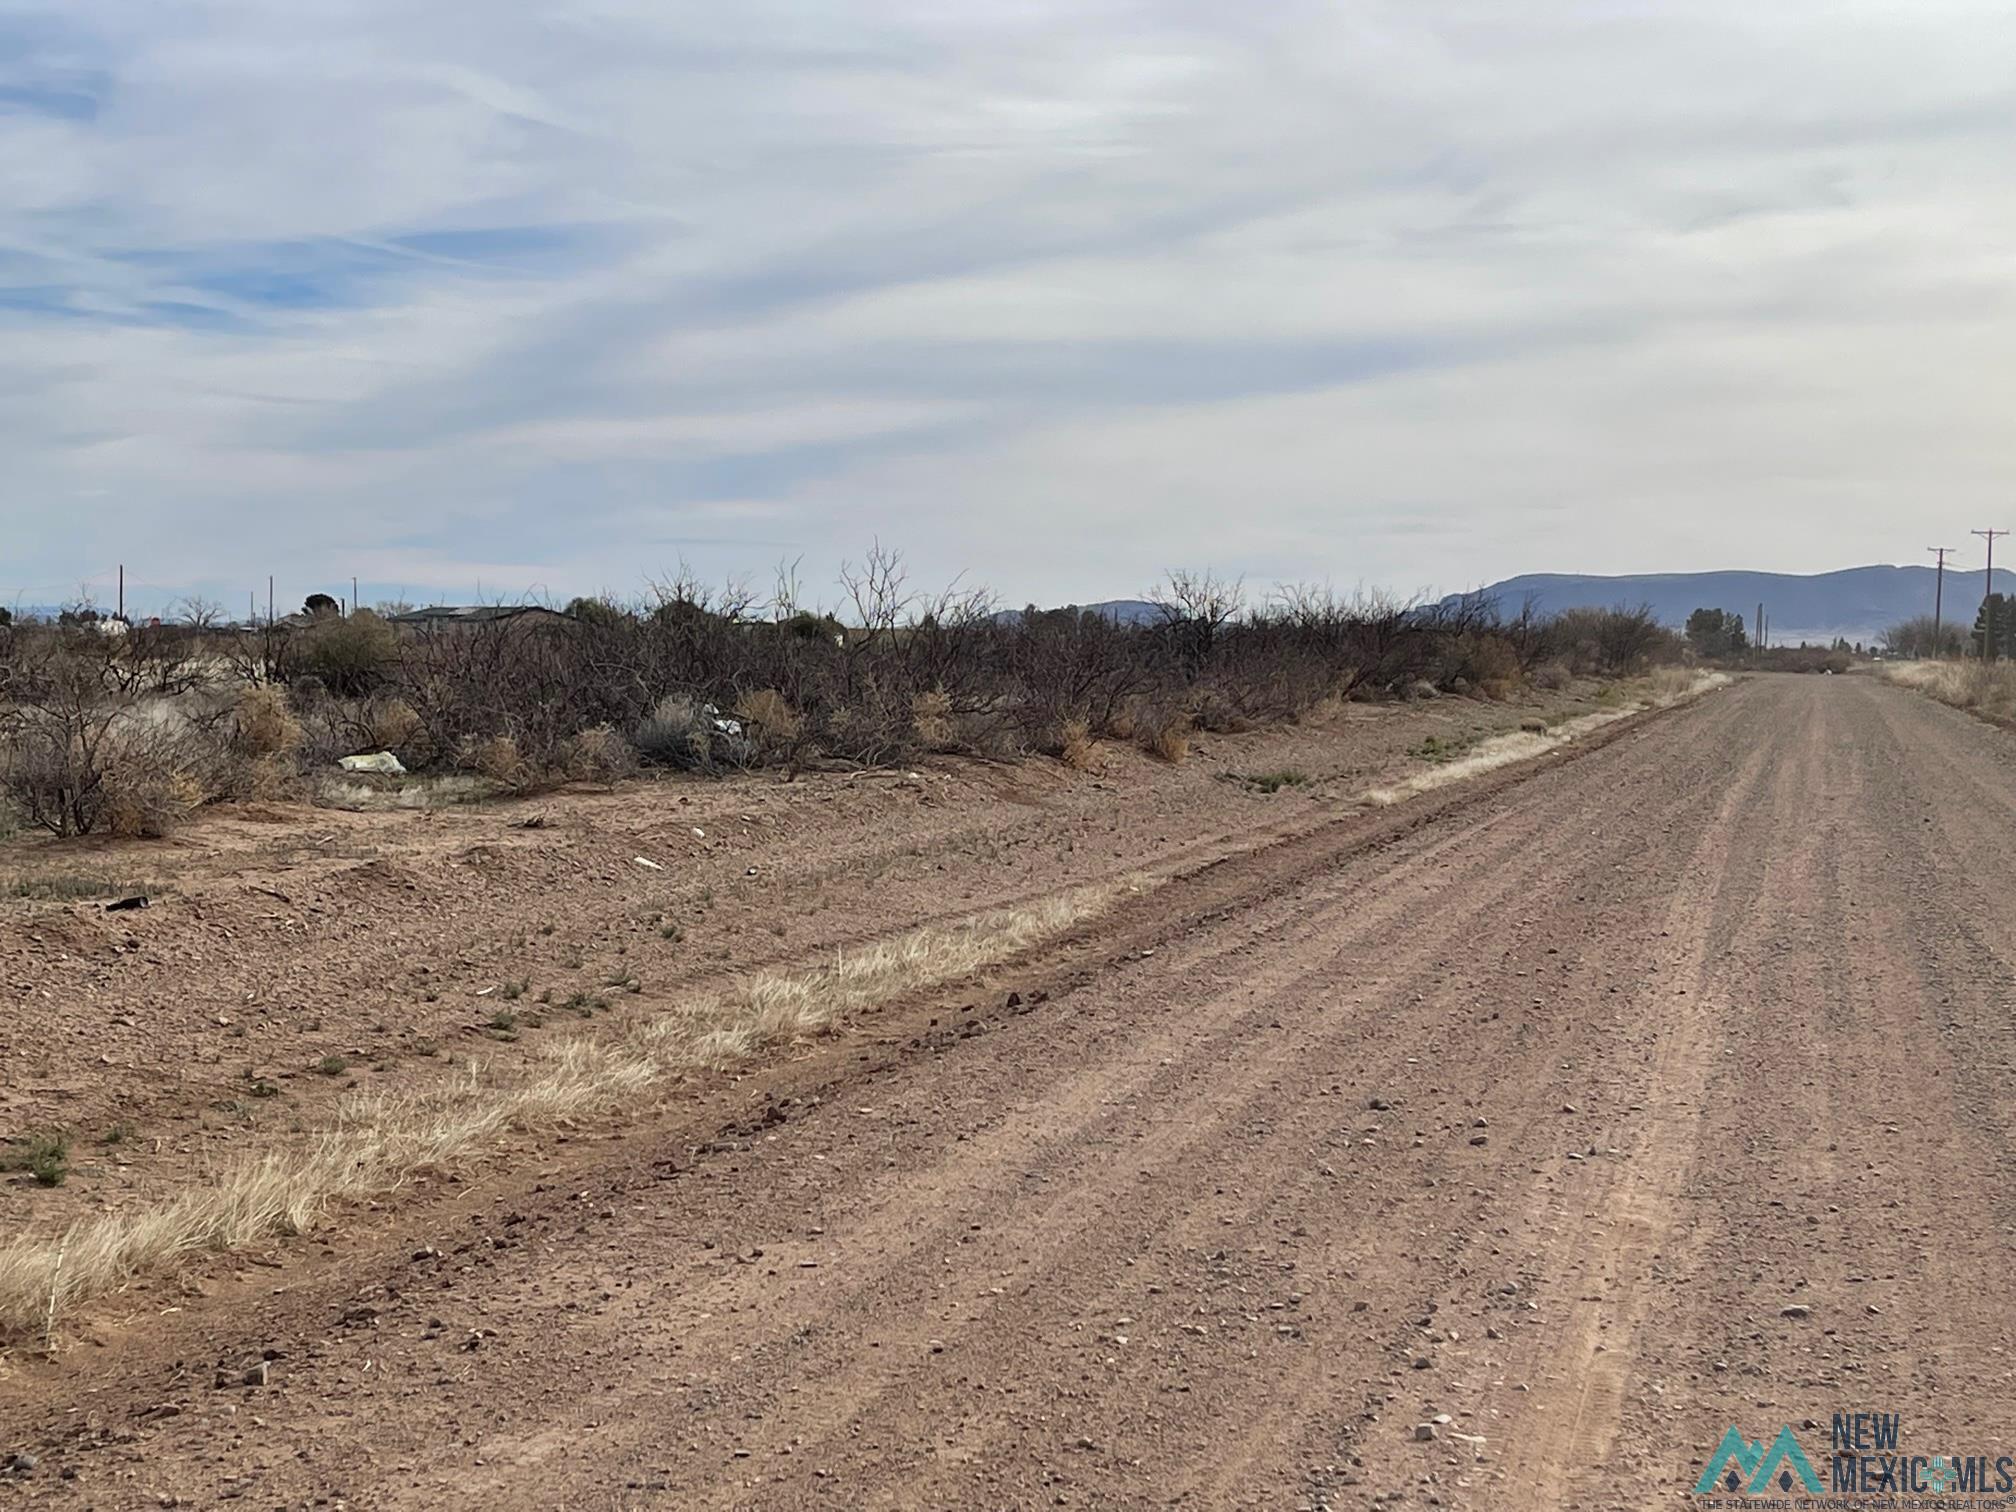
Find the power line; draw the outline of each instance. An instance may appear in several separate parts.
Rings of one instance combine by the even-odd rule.
[[[1993,546],[1995,538],[2010,534],[2009,530],[1977,529],[1970,532],[1985,539],[1987,543],[1987,563],[1985,571],[1983,612],[1984,616],[1983,662],[1993,661],[1995,653],[1995,620],[1992,579],[1993,563]]]

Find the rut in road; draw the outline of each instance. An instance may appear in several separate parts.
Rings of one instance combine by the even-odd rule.
[[[44,1383],[43,1432],[60,1453],[70,1399],[140,1436],[106,1449],[140,1488],[394,1506],[934,1507],[1361,1506],[1386,1493],[1480,1509],[1680,1506],[1726,1426],[1758,1436],[1847,1408],[1901,1412],[1908,1446],[1992,1445],[2012,1419],[2003,1274],[2012,1219],[2008,996],[2016,961],[2016,898],[1986,881],[2016,840],[2016,789],[1999,734],[1874,680],[1758,678],[1445,801],[1327,826],[1170,884],[1009,976],[1027,1012],[999,1012],[974,992],[909,1005],[872,1036],[764,1072],[784,1119],[696,1156],[674,1133],[590,1148],[456,1208],[437,1257],[409,1258],[422,1218],[232,1311],[200,1308],[161,1337]],[[237,1355],[280,1339],[288,1357],[235,1442],[209,1412],[153,1419],[177,1358]]]

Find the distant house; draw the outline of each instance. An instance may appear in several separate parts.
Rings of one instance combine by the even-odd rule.
[[[573,616],[540,605],[482,605],[460,606],[434,605],[386,616],[391,624],[420,627],[481,627],[516,621],[547,622],[563,624],[577,623]]]

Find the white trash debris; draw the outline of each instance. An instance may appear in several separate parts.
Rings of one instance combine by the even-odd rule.
[[[394,754],[386,750],[377,753],[353,755],[340,758],[337,765],[346,772],[372,773],[391,776],[406,775],[406,770]]]
[[[654,871],[663,869],[661,864],[641,856],[633,857],[634,863],[640,866]]]

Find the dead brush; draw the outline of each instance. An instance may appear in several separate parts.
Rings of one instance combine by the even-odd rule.
[[[1055,937],[1109,905],[1119,889],[1097,886],[947,924],[932,925],[838,956],[829,966],[762,973],[721,996],[697,999],[634,1024],[618,1036],[585,1034],[556,1040],[492,1070],[471,1070],[403,1094],[360,1092],[343,1099],[330,1126],[293,1146],[254,1156],[169,1200],[85,1217],[57,1238],[16,1235],[0,1243],[0,1338],[50,1330],[65,1310],[122,1288],[137,1275],[199,1251],[233,1251],[280,1235],[307,1234],[342,1204],[378,1197],[421,1171],[465,1159],[509,1129],[550,1129],[635,1110],[655,1092],[697,1068],[719,1067],[771,1045],[830,1031],[842,1020],[902,995],[949,983]],[[348,1063],[333,1055],[314,1067],[324,1075],[341,1075]],[[582,995],[561,1007],[591,1013],[604,1001]]]

